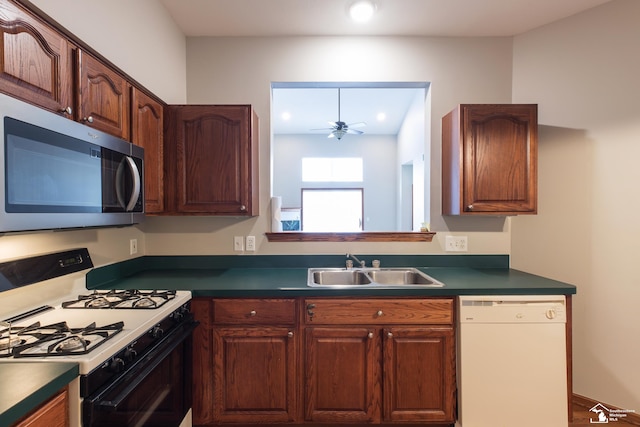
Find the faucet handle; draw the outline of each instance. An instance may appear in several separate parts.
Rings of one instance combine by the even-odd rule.
[[[347,260],[346,261],[346,268],[349,269],[353,268],[353,261],[349,259]]]

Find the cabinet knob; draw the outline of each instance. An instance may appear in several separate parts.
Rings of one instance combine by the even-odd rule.
[[[467,206],[467,210],[471,211],[471,209],[472,211],[474,207],[473,204],[471,204]]]
[[[89,117],[84,117],[82,120],[89,123],[93,123],[94,120],[92,116],[87,116]]]
[[[378,312],[376,313],[378,317],[381,317],[383,315],[383,311],[382,310],[378,310],[380,311],[376,311]]]
[[[72,115],[73,111],[71,107],[69,106],[67,106],[67,107],[61,110],[60,111],[60,112],[68,115]]]
[[[388,332],[387,335],[388,338],[393,338],[393,334],[392,332]]]
[[[249,315],[252,317],[256,316],[257,312],[255,310],[251,310],[253,311],[250,311]]]
[[[369,332],[368,334],[368,338],[371,339],[372,339],[374,335],[373,332]]]
[[[240,211],[245,212],[247,211],[247,209],[246,205],[241,205],[240,207]]]
[[[287,334],[288,337],[291,338],[295,335],[294,334],[292,331],[289,331]]]

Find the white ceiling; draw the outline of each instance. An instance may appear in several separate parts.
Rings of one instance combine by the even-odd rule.
[[[513,36],[605,3],[612,0],[374,0],[377,11],[370,23],[354,24],[348,17],[348,7],[356,0],[160,0],[186,36],[234,37],[243,36],[265,37],[274,36],[347,36],[355,35],[374,36],[455,36],[475,37],[494,36]],[[274,133],[308,133],[309,129],[329,127],[328,122],[338,121],[337,90],[324,88],[309,92],[299,89],[279,90],[274,94],[272,114]],[[408,88],[398,91],[376,89],[372,92],[360,89],[356,98],[349,90],[342,93],[341,120],[348,123],[366,121],[367,127],[359,128],[369,134],[396,134],[402,119],[414,95]],[[375,121],[375,115],[384,109],[388,119],[383,123]],[[289,111],[293,117],[288,123],[279,120],[282,111]],[[322,130],[310,133],[323,134]]]
[[[519,34],[607,2],[612,0],[375,0],[377,12],[369,23],[355,24],[347,17],[347,9],[356,0],[160,0],[186,36],[268,36],[331,35],[400,35],[423,36],[510,36]]]
[[[405,87],[377,87],[373,88],[351,87],[353,83],[340,88],[340,120],[348,124],[365,122],[366,126],[353,128],[369,134],[377,134],[396,135],[411,104],[417,96],[426,96],[425,88]],[[274,88],[272,94],[272,133],[277,134],[311,134],[328,135],[330,131],[317,129],[330,128],[338,118],[338,89],[333,87],[297,88]],[[385,120],[377,120],[378,113],[385,113]],[[281,116],[286,112],[292,116],[287,121]]]

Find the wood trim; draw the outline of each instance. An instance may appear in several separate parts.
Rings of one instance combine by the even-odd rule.
[[[436,232],[355,232],[351,233],[315,232],[311,233],[307,232],[267,232],[265,234],[269,242],[431,242]]]
[[[584,396],[577,394],[572,394],[572,400],[573,404],[581,407],[589,409],[598,404],[600,404],[612,410],[623,410],[623,409],[606,403],[600,402]],[[617,422],[621,422],[626,424],[640,426],[640,414],[636,412],[627,412],[625,417],[618,418]]]
[[[571,295],[566,295],[566,333],[566,351],[567,385],[567,390],[568,418],[569,422],[573,422],[573,389],[572,384],[573,378],[572,359],[572,299]]]

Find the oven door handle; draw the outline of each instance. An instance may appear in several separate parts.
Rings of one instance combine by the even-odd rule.
[[[92,400],[91,404],[110,410],[116,410],[148,375],[179,345],[192,334],[193,330],[198,326],[199,322],[193,321],[181,325],[169,333],[158,346],[150,351],[141,359],[114,384]],[[104,400],[100,397],[108,393],[111,389],[124,381],[129,381],[125,389],[111,400]]]

